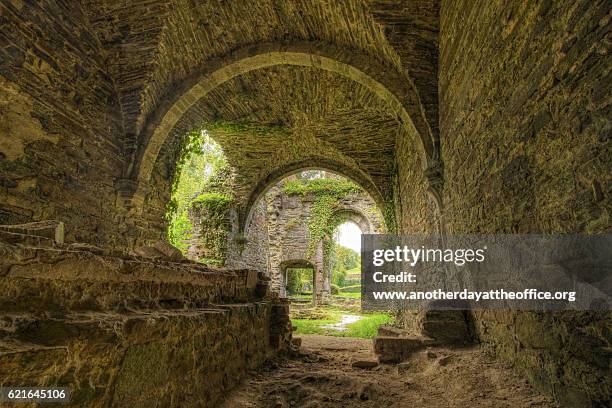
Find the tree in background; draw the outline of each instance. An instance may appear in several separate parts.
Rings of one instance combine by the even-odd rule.
[[[225,156],[221,148],[210,136],[206,130],[192,131],[186,135],[182,152],[177,167],[171,198],[166,216],[169,221],[168,237],[170,242],[182,251],[186,251],[187,247],[184,241],[190,238],[191,224],[188,217],[188,210],[193,200],[201,193],[216,189],[218,181],[216,176],[221,173],[227,173],[228,168]]]
[[[313,276],[314,272],[312,268],[287,268],[287,280],[286,289],[289,294],[299,294],[303,292],[305,287],[309,287],[312,292]]]
[[[347,271],[353,269],[360,267],[360,254],[353,250],[336,243],[335,242],[332,260],[332,282],[340,287],[345,286]]]

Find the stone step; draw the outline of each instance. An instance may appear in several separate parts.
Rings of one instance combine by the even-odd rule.
[[[11,311],[48,310],[113,310],[131,308],[164,308],[201,307],[214,303],[239,302],[252,302],[267,296],[266,282],[263,276],[252,270],[216,270],[192,264],[145,261],[98,255],[89,251],[54,251],[37,249],[29,251],[12,247],[0,259],[0,310]]]
[[[420,338],[415,336],[411,337],[383,336],[376,336],[373,340],[373,347],[374,351],[378,357],[379,362],[384,363],[398,363],[409,357],[412,353],[425,347],[429,339]]]
[[[224,305],[218,308],[168,311],[150,310],[133,313],[86,312],[82,313],[68,313],[63,316],[3,313],[0,317],[0,377],[4,385],[37,386],[65,386],[71,389],[71,406],[109,406],[107,398],[110,394],[117,401],[129,401],[126,406],[154,406],[161,387],[168,387],[172,401],[179,401],[177,406],[209,406],[209,401],[217,400],[240,381],[244,373],[257,367],[272,354],[268,324],[271,314],[271,303],[262,302],[250,304]]]
[[[0,354],[17,350],[21,348],[67,346],[74,342],[83,341],[90,343],[116,343],[129,342],[146,331],[159,331],[168,326],[205,324],[209,325],[213,322],[220,327],[233,315],[253,316],[270,314],[271,304],[264,302],[258,303],[230,304],[201,309],[179,310],[142,310],[135,312],[118,313],[106,312],[73,312],[65,314],[57,314],[49,313],[45,316],[29,313],[0,313]]]

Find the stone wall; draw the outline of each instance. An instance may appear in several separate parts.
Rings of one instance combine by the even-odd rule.
[[[229,267],[242,268],[249,268],[260,271],[267,271],[269,266],[269,255],[268,250],[269,246],[270,234],[268,228],[268,220],[267,201],[264,197],[254,208],[250,226],[242,237],[239,228],[238,215],[235,211],[231,213],[231,220],[232,230],[229,236],[229,249],[226,264]]]
[[[231,230],[231,203],[229,198],[226,200],[215,196],[211,199],[201,200],[200,197],[206,197],[206,195],[201,195],[193,201],[189,210],[189,218],[192,224],[192,235],[189,241],[188,253],[191,259],[204,261],[221,265],[225,264],[228,253],[228,244],[231,240],[230,234]]]
[[[311,253],[309,250],[310,235],[309,225],[316,197],[310,193],[303,196],[286,194],[280,185],[273,188],[266,194],[265,199],[267,216],[265,224],[254,223],[247,229],[247,234],[261,234],[262,229],[268,233],[266,252],[268,256],[267,270],[271,279],[271,287],[284,294],[285,276],[286,268],[291,265],[308,263],[314,267],[315,279],[315,291],[321,297],[329,294],[330,288],[330,276],[329,263],[324,259],[323,242],[319,242]],[[353,221],[366,233],[380,232],[384,230],[382,218],[375,204],[365,192],[349,194],[337,202],[334,207],[334,213],[342,216],[338,222]],[[255,244],[259,249],[261,241],[248,241],[246,248]]]
[[[428,192],[428,184],[424,174],[423,164],[415,150],[416,137],[401,131],[397,139],[396,149],[395,176],[393,181],[394,185],[394,196],[393,206],[389,206],[388,210],[395,218],[395,232],[406,234],[432,232],[436,230],[436,206]]]
[[[71,391],[70,407],[96,406],[131,407],[167,406],[216,407],[227,391],[238,383],[247,370],[256,368],[273,353],[288,348],[290,333],[287,306],[265,296],[267,281],[255,272],[246,270],[216,270],[196,264],[153,260],[79,247],[25,249],[21,247],[0,243],[0,386],[67,386]]]
[[[595,233],[610,232],[612,173],[610,134],[610,5],[608,1],[536,2],[445,1],[441,8],[440,57],[440,123],[444,169],[444,215],[448,231],[454,233]],[[531,313],[488,312],[475,315],[477,333],[481,341],[490,345],[497,354],[513,364],[535,384],[570,406],[601,406],[610,401],[609,336],[610,313],[539,314]]]
[[[324,259],[323,242],[319,242],[311,252],[309,248],[310,235],[309,224],[316,199],[315,194],[293,195],[285,193],[281,184],[271,188],[256,206],[250,223],[243,238],[238,231],[238,222],[235,209],[225,214],[224,225],[228,224],[225,232],[228,238],[225,262],[227,266],[252,269],[264,272],[270,277],[272,289],[284,295],[285,273],[287,267],[308,265],[314,268],[315,290],[321,297],[330,293],[330,263]],[[334,205],[334,212],[337,216],[337,222],[351,221],[357,224],[364,233],[376,233],[384,231],[382,216],[375,203],[364,191],[348,194]],[[198,211],[191,211],[190,216],[194,228],[190,251],[196,260],[210,249],[203,248],[208,244],[202,237],[217,231],[216,222],[212,223],[208,215]]]
[[[116,213],[114,181],[120,177],[124,162],[122,156],[121,115],[113,82],[106,70],[104,53],[79,5],[57,2],[2,2],[0,27],[3,34],[0,47],[0,225],[52,219],[65,221],[67,240],[87,241],[100,245],[125,245],[130,231]]]

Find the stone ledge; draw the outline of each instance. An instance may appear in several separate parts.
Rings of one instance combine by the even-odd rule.
[[[132,313],[69,313],[60,317],[42,316],[38,314],[5,314],[0,320],[0,376],[2,385],[39,386],[69,386],[72,392],[71,407],[92,406],[126,406],[134,407],[169,406],[171,401],[179,406],[215,406],[232,387],[236,385],[247,371],[258,366],[275,351],[270,342],[270,326],[272,303],[261,302],[188,310],[145,310]]]

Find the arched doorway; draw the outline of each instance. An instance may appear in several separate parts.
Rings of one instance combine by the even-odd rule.
[[[317,284],[317,266],[307,260],[301,259],[287,260],[281,264],[282,283],[281,288],[281,296],[289,298],[292,302],[301,303],[310,303],[317,304],[317,288],[321,286]]]

